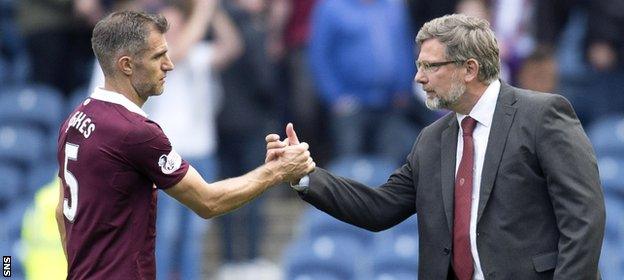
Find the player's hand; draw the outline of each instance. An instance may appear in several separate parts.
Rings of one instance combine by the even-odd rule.
[[[265,163],[269,162],[276,159],[283,154],[284,150],[284,148],[288,146],[288,139],[284,139],[283,141],[280,141],[280,136],[276,134],[270,134],[265,137],[266,145],[267,153],[266,151]]]
[[[276,159],[269,163],[274,164],[278,164],[277,169],[280,173],[280,179],[285,182],[292,182],[297,181],[304,176],[313,171],[316,165],[314,161],[310,156],[309,147],[306,142],[298,144],[284,147],[281,155]]]
[[[267,153],[266,152],[265,163],[275,159],[284,153],[284,148],[290,145],[296,145],[300,144],[298,137],[295,131],[294,132],[294,127],[292,123],[288,123],[285,130],[286,132],[287,138],[281,141],[280,140],[280,136],[276,134],[270,134],[265,137]]]

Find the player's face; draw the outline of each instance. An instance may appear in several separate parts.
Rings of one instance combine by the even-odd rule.
[[[132,85],[140,97],[146,99],[150,96],[162,94],[164,87],[165,79],[167,72],[173,70],[174,66],[167,53],[168,49],[167,43],[163,34],[153,29],[152,29],[148,38],[148,47],[140,56],[136,63],[136,70],[134,73],[132,80]]]
[[[442,108],[451,109],[456,106],[466,89],[466,86],[462,79],[459,66],[454,63],[445,63],[449,61],[446,56],[445,51],[446,47],[436,39],[431,39],[426,41],[422,44],[418,59],[418,62],[420,66],[415,77],[416,82],[420,83],[427,96],[426,102],[426,106],[431,109],[440,109]],[[436,65],[437,62],[440,66],[424,67],[425,66]]]

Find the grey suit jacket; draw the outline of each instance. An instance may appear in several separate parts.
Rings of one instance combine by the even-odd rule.
[[[477,246],[485,279],[599,279],[598,262],[604,233],[605,217],[604,199],[599,179],[595,154],[572,107],[566,99],[558,95],[533,92],[512,87],[503,83],[496,105],[483,168],[477,222]],[[454,113],[450,113],[422,130],[404,164],[391,175],[386,183],[377,188],[370,188],[350,179],[335,176],[320,168],[310,174],[310,187],[300,194],[302,198],[316,207],[345,222],[374,231],[388,229],[417,212],[419,233],[419,279],[447,279],[452,256],[452,231],[455,164],[458,124]]]

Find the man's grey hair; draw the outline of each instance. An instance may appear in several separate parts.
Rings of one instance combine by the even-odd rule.
[[[464,62],[471,58],[477,60],[480,64],[478,76],[478,80],[487,84],[499,78],[500,64],[499,49],[496,38],[487,21],[482,19],[460,14],[452,14],[437,18],[425,23],[416,36],[416,41],[420,47],[428,39],[436,39],[441,43],[446,46],[446,55],[448,60],[451,60]]]
[[[121,11],[119,12],[114,12],[98,22],[94,28],[91,40],[93,50],[105,75],[108,76],[114,74],[114,67],[116,58],[120,55],[126,55],[137,56],[147,49],[149,32],[152,27],[163,35],[170,28],[165,17],[161,15],[134,11]]]

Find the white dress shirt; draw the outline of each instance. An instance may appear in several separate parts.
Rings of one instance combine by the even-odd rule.
[[[469,116],[476,120],[477,124],[473,132],[474,150],[474,160],[472,198],[469,230],[471,251],[474,262],[474,270],[473,279],[478,280],[483,280],[484,276],[481,267],[476,241],[476,229],[482,170],[494,112],[501,85],[500,81],[496,80],[489,85],[470,112]],[[463,139],[460,125],[457,142],[456,165],[455,175],[457,174],[463,151]],[[457,113],[457,119],[459,123],[467,116]]]

